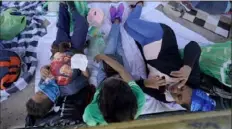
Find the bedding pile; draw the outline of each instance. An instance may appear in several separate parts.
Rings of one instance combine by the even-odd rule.
[[[10,87],[5,90],[1,90],[1,101],[2,101],[8,98],[11,94],[24,89],[29,83],[32,79],[38,63],[36,48],[37,47],[39,38],[46,34],[46,29],[43,25],[44,18],[40,16],[43,14],[41,13],[40,8],[42,8],[42,2],[3,2],[3,4],[1,8],[1,12],[7,9],[8,8],[16,8],[22,15],[26,16],[26,26],[24,30],[21,33],[11,40],[1,40],[0,45],[2,49],[13,51],[17,53],[20,57],[23,63],[22,67],[21,74],[17,81],[13,83]]]

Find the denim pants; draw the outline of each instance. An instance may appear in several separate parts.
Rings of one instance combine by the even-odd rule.
[[[104,49],[104,54],[109,55],[114,55],[121,58],[122,60],[122,62],[127,71],[128,71],[128,73],[130,68],[126,58],[123,50],[121,41],[120,26],[119,24],[112,24],[112,26],[107,40],[107,44],[105,50]],[[100,68],[98,72],[97,79],[97,84],[99,85],[106,77],[106,75],[104,71],[102,63],[100,64]]]
[[[210,14],[222,14],[227,12],[231,9],[231,5],[230,1],[191,1],[192,6],[197,9],[199,9],[206,12]]]
[[[70,17],[68,9],[68,6],[63,4],[60,4],[59,9],[59,16],[57,26],[58,30],[57,32],[57,36],[55,41],[54,44],[59,44],[63,42],[71,42],[72,46],[72,48],[79,50],[82,50],[84,47],[88,30],[88,24],[85,18],[82,16],[76,11],[72,11],[72,18],[74,25],[73,35],[70,38]]]
[[[135,7],[128,17],[124,25],[124,27],[127,32],[135,41],[139,42],[142,46],[144,45],[161,39],[163,35],[163,31],[162,28],[159,23],[152,22],[141,20],[140,17],[142,9],[142,6],[139,6],[139,5]]]

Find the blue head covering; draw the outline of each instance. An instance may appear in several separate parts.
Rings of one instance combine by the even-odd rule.
[[[216,105],[216,104],[215,100],[214,100],[208,96],[205,92],[199,89],[194,89],[192,93],[191,107],[191,111],[195,112],[196,111],[211,111],[215,109]]]
[[[56,83],[55,80],[50,80],[47,82],[42,82],[39,86],[40,91],[41,91],[46,95],[47,95],[49,99],[53,102],[55,102],[58,97],[60,96],[60,92],[59,87]]]

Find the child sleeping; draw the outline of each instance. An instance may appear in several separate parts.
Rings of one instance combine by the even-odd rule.
[[[65,51],[67,52],[56,52],[52,58],[50,66],[45,66],[41,68],[41,72],[42,78],[39,84],[39,91],[31,98],[29,100],[26,105],[28,113],[29,114],[35,116],[43,116],[50,111],[59,96],[65,96],[72,95],[78,92],[84,87],[88,84],[88,73],[86,67],[87,69],[87,59],[85,55],[81,54],[75,54],[75,56],[72,52],[68,51]],[[76,67],[79,65],[75,65],[75,67],[70,64],[75,61],[75,64],[82,64],[81,67]]]

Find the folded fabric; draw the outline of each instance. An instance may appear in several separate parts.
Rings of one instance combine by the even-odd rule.
[[[90,26],[99,27],[101,27],[102,24],[104,19],[104,14],[102,10],[98,8],[93,8],[91,9],[90,10],[88,14],[87,19],[87,20]]]
[[[80,69],[82,71],[86,71],[87,65],[88,65],[88,61],[86,55],[80,54],[76,54],[72,56],[71,61],[71,68],[74,69]]]

